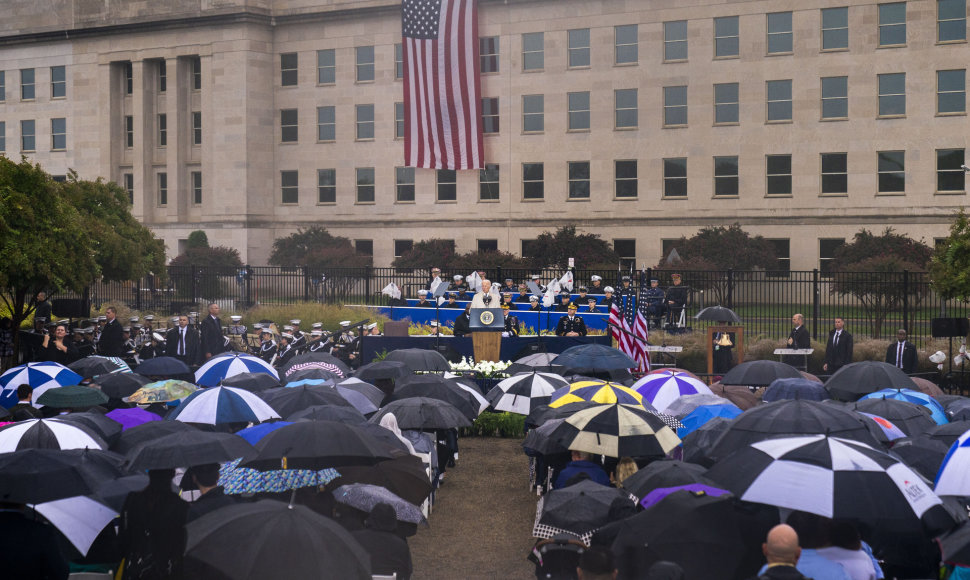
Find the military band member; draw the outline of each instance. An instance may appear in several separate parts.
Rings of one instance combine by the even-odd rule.
[[[295,356],[296,352],[292,345],[295,337],[289,332],[282,332],[281,339],[277,354],[276,366],[281,367],[291,360]]]
[[[556,332],[556,336],[587,336],[587,330],[584,322],[582,318],[576,316],[577,306],[573,303],[569,303],[567,311],[568,315],[561,317],[557,325]]]
[[[308,352],[324,352],[329,353],[332,346],[332,342],[328,334],[325,338],[323,330],[315,329],[310,332],[311,338],[308,344]]]
[[[520,333],[520,324],[518,318],[511,314],[511,307],[507,304],[503,304],[502,306],[504,317],[504,328],[503,337],[517,337]]]
[[[273,334],[267,327],[260,330],[260,344],[258,354],[259,357],[266,362],[272,364],[274,358],[277,354],[278,347],[276,343],[273,339]]]
[[[289,321],[292,328],[291,334],[294,336],[292,346],[296,351],[306,346],[307,339],[303,332],[300,329],[301,319],[294,319]]]
[[[378,323],[375,322],[368,325],[364,326],[364,330],[368,336],[380,336],[382,335],[378,327]]]

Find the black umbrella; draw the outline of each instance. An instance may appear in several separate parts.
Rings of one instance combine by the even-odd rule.
[[[696,483],[712,485],[712,482],[703,475],[707,470],[703,466],[676,460],[658,460],[650,463],[622,481],[623,489],[640,498],[644,497],[650,492],[659,488],[672,487]]]
[[[14,451],[31,448],[48,449],[107,449],[107,444],[95,431],[81,424],[64,422],[55,419],[33,419],[7,425],[0,428],[0,452]]]
[[[541,425],[528,431],[522,444],[527,453],[531,450],[536,453],[547,455],[562,453],[569,453],[568,447],[555,438],[550,435],[566,420],[561,418],[559,419],[550,419],[546,421]]]
[[[525,419],[525,427],[530,428],[537,427],[552,419],[564,419],[578,411],[592,407],[598,406],[599,404],[586,401],[578,401],[554,408],[547,405],[542,405],[535,407]]]
[[[267,434],[255,445],[259,455],[239,466],[267,470],[278,470],[282,466],[292,469],[311,469],[316,470],[347,465],[370,465],[392,458],[391,449],[365,432],[351,425],[330,421],[301,421],[278,429]]]
[[[629,499],[622,491],[588,480],[584,480],[570,486],[549,492],[544,498],[539,523],[581,535],[596,529],[609,522],[609,508],[614,499],[621,498]]]
[[[89,428],[97,434],[110,445],[117,441],[124,427],[121,424],[100,413],[88,411],[89,412],[71,413],[57,416],[58,421],[82,425]]]
[[[733,368],[724,375],[720,382],[724,385],[765,386],[769,385],[775,380],[781,378],[801,378],[799,371],[792,366],[781,362],[770,360],[756,360],[742,363]]]
[[[509,374],[516,374],[522,372],[537,372],[535,371],[557,373],[565,369],[564,367],[552,364],[552,360],[556,358],[559,354],[542,352],[525,356],[516,360],[504,371]]]
[[[370,422],[379,423],[384,414],[395,413],[400,429],[428,430],[443,429],[470,426],[471,422],[466,415],[452,405],[439,399],[424,397],[414,397],[390,402],[370,418]]]
[[[803,378],[784,378],[773,381],[765,390],[763,396],[763,402],[771,402],[786,399],[799,399],[816,401],[820,401],[831,398],[829,394],[822,383]]]
[[[890,454],[897,456],[908,466],[930,481],[934,481],[944,459],[950,448],[940,441],[922,435],[920,436],[894,439]]]
[[[406,377],[412,373],[405,362],[390,360],[384,360],[378,361],[361,366],[354,374],[354,376],[364,381],[370,381],[384,379],[388,379],[393,380]]]
[[[945,394],[943,395],[936,395],[934,398],[942,405],[946,408],[950,403],[957,401],[970,401],[970,398],[960,395]]]
[[[351,403],[341,396],[333,389],[325,385],[303,385],[296,387],[287,387],[269,390],[258,393],[276,412],[285,417],[312,406],[319,405],[330,405],[352,407]]]
[[[326,486],[331,489],[350,483],[365,483],[382,486],[404,499],[416,505],[420,505],[431,493],[432,488],[428,474],[424,465],[419,457],[410,454],[383,462],[370,466],[348,466],[339,468],[340,476]]]
[[[288,378],[292,373],[306,369],[319,369],[328,371],[341,378],[350,377],[352,372],[347,364],[329,353],[321,351],[309,352],[296,356],[284,365],[280,370],[280,375]]]
[[[79,385],[70,385],[45,390],[37,399],[35,403],[53,408],[80,408],[96,406],[108,402],[108,396],[99,390],[91,387]]]
[[[343,378],[339,373],[321,368],[302,368],[304,369],[294,371],[289,375],[281,380],[284,385],[304,380],[322,380],[329,381],[335,383]]]
[[[268,373],[260,372],[254,373],[242,373],[222,379],[220,385],[240,388],[252,392],[258,392],[273,388],[280,386],[280,381]]]
[[[935,426],[926,431],[926,435],[942,442],[949,447],[964,433],[970,429],[970,421],[964,420],[962,421],[956,421],[941,425]]]
[[[684,449],[683,460],[688,463],[695,463],[709,468],[715,461],[711,454],[717,442],[730,426],[733,420],[722,417],[716,417],[697,429],[686,435],[682,441]]]
[[[201,431],[195,429],[171,434],[145,442],[128,451],[126,455],[131,469],[136,471],[185,467],[224,462],[239,458],[247,459],[255,456],[255,451],[251,445],[242,438],[233,434]]]
[[[834,373],[825,384],[833,398],[848,401],[854,401],[867,394],[886,388],[897,389],[908,389],[919,390],[914,382],[900,369],[888,363],[877,361],[861,361],[846,365]]]
[[[423,382],[421,383],[411,383],[401,387],[396,387],[393,395],[389,398],[389,402],[416,397],[424,397],[436,399],[446,402],[454,406],[470,420],[474,420],[478,415],[478,409],[477,402],[473,402],[469,393],[447,382]]]
[[[608,346],[597,344],[584,344],[568,348],[555,358],[551,363],[580,372],[608,371],[614,369],[629,369],[637,366],[636,362],[628,355],[617,349]]]
[[[58,450],[54,449],[26,449],[9,453],[0,454],[0,501],[16,503],[40,503],[80,495],[94,494],[102,484],[126,474],[123,457],[111,452],[89,449]]]
[[[938,539],[942,555],[942,560],[947,563],[965,566],[970,566],[970,523],[966,523],[940,536]]]
[[[109,358],[95,355],[79,359],[69,364],[67,367],[85,378],[92,378],[99,375],[113,373],[123,369],[130,370],[124,362],[117,358],[113,360]]]
[[[740,319],[734,311],[728,308],[718,305],[705,308],[698,312],[694,318],[697,320],[702,320],[720,322],[731,322],[736,323],[740,322]]]
[[[717,460],[752,443],[783,435],[797,435],[824,434],[856,440],[877,447],[879,444],[856,414],[843,408],[814,401],[792,400],[784,400],[763,405],[749,410],[734,418],[727,430],[717,442],[710,455]]]
[[[852,408],[857,411],[867,413],[881,417],[891,422],[906,434],[911,437],[921,434],[936,426],[936,424],[927,408],[917,404],[895,399],[872,398],[861,400],[853,404]]]
[[[385,395],[383,391],[374,385],[355,377],[352,377],[341,381],[335,385],[339,393],[341,389],[348,389],[359,393],[368,399],[374,406],[379,407],[384,399]]]
[[[198,430],[190,424],[179,421],[151,421],[123,431],[116,442],[110,449],[121,454],[126,454],[134,448],[145,442],[151,441],[170,434]]]
[[[970,420],[970,399],[964,399],[960,400],[956,400],[949,403],[945,406],[945,410],[947,417],[951,422],[964,421]]]
[[[144,376],[161,376],[170,377],[176,375],[191,374],[191,371],[187,365],[179,359],[172,357],[158,357],[149,359],[140,364],[136,369],[138,373]]]
[[[355,426],[387,446],[391,451],[392,456],[396,457],[406,455],[410,455],[410,451],[406,444],[393,432],[379,424],[365,422]]]
[[[186,559],[198,560],[220,572],[224,577],[241,580],[285,577],[289,580],[331,578],[371,580],[370,556],[345,529],[335,522],[301,505],[294,505],[272,500],[262,500],[257,502],[236,504],[208,513],[187,525]]]
[[[448,371],[452,368],[445,357],[436,351],[432,350],[420,349],[413,348],[411,349],[398,349],[390,352],[384,360],[402,362],[412,371]]]
[[[367,419],[356,409],[352,407],[330,405],[327,404],[323,405],[315,405],[296,412],[286,418],[286,421],[294,422],[301,419],[312,420],[322,420],[333,421],[355,425],[365,423]]]
[[[98,377],[94,383],[101,387],[102,392],[110,398],[120,399],[129,396],[143,386],[152,382],[152,380],[137,373],[115,373]]]

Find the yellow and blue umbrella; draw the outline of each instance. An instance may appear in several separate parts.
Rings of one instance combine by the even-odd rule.
[[[634,390],[622,385],[605,381],[588,380],[573,383],[568,387],[568,391],[563,392],[563,389],[557,390],[551,397],[550,407],[556,408],[573,402],[584,401],[603,404],[612,404],[617,403],[643,406],[643,397]]]

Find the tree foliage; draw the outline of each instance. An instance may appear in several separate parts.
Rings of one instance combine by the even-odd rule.
[[[620,258],[605,240],[600,239],[599,235],[577,233],[576,225],[567,225],[559,228],[554,232],[544,232],[535,240],[533,255],[525,259],[528,267],[540,269],[545,268],[564,269],[568,267],[568,258],[574,258],[576,266],[585,269],[611,269],[617,266]]]
[[[349,238],[331,235],[325,228],[314,226],[282,238],[277,238],[274,242],[269,264],[285,267],[294,267],[307,266],[312,269],[356,267],[372,265],[372,257],[358,254]]]
[[[955,217],[954,221],[950,228],[950,234],[942,243],[937,246],[929,267],[933,287],[943,298],[948,299],[956,298],[965,301],[970,300],[970,219],[962,208]]]
[[[392,262],[393,268],[427,270],[434,266],[440,267],[444,270],[451,270],[454,266],[454,262],[457,257],[454,241],[442,239],[433,238],[415,243],[411,250],[406,252]]]
[[[528,261],[513,254],[507,252],[497,251],[473,251],[456,257],[451,266],[452,270],[460,273],[469,272],[480,269],[492,271],[498,268],[508,268],[513,269],[526,268],[528,265]]]

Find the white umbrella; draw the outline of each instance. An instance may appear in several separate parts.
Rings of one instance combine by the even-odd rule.
[[[101,503],[87,496],[75,496],[67,498],[44,503],[31,505],[34,510],[42,515],[68,539],[79,551],[82,555],[86,555],[94,541],[107,525],[117,517],[118,513]]]

